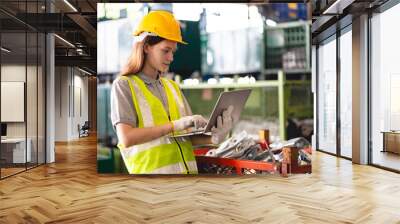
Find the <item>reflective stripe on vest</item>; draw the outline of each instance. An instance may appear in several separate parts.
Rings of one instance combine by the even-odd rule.
[[[187,138],[174,138],[164,136],[157,139],[141,144],[125,148],[123,145],[119,144],[120,151],[128,171],[132,174],[185,174],[189,172],[191,174],[197,174],[197,167],[191,143]],[[133,103],[137,112],[139,128],[146,127],[151,127],[166,124],[170,121],[161,101],[150,92],[143,81],[135,75],[128,77],[125,76],[119,77],[128,81],[132,95]],[[176,120],[183,116],[187,115],[181,94],[178,85],[171,80],[160,78],[164,87],[168,103],[168,107],[171,120]]]
[[[164,87],[166,86],[169,88],[165,88],[168,103],[169,102],[176,102],[174,103],[168,104],[169,109],[170,113],[170,119],[172,120],[176,120],[183,116],[185,116],[188,114],[185,108],[185,106],[183,102],[183,98],[181,94],[180,93],[179,88],[177,84],[171,80],[163,79],[161,79],[162,82]],[[186,132],[184,131],[174,131],[174,135],[184,134]]]

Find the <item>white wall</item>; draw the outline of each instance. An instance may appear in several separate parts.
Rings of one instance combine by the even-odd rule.
[[[1,81],[16,81],[25,82],[26,69],[25,65],[2,65],[1,68]],[[25,137],[25,122],[7,122],[7,136],[10,137]],[[28,74],[32,73],[34,69],[35,73],[36,73],[36,68],[32,66],[28,66],[27,68]],[[35,89],[35,94],[27,92],[28,97],[32,96],[36,96],[36,91]],[[1,108],[1,110],[7,110],[7,108]],[[27,98],[28,102],[31,102],[28,100]],[[28,116],[28,120],[30,120],[29,118]]]
[[[68,93],[69,80],[68,73],[68,67],[56,67],[55,70],[55,141],[68,141],[67,132],[68,134],[67,127],[68,127],[67,123],[69,114],[68,113],[68,102],[69,98]]]
[[[20,81],[25,82],[25,73],[26,73],[25,69],[26,69],[24,64],[24,66],[20,65],[2,65],[1,68],[1,80],[4,81]],[[7,123],[7,137],[25,137],[25,123],[23,122],[10,122],[12,123]],[[8,108],[1,108],[1,110],[5,110]],[[28,67],[28,70],[32,69]]]
[[[56,81],[55,108],[56,130],[55,141],[67,141],[79,138],[78,128],[78,124],[82,126],[88,119],[88,78],[81,72],[78,69],[70,67],[56,67]]]

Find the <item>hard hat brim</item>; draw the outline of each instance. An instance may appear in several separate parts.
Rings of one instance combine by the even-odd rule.
[[[180,43],[186,45],[188,45],[188,43],[182,40],[179,40],[168,38],[161,36],[159,37],[172,41],[176,41],[174,42]],[[136,32],[133,32],[133,36],[138,36],[143,32],[138,31],[134,31]]]
[[[185,44],[183,45],[188,45],[188,43],[182,40],[178,40],[168,39],[169,40],[174,41],[178,43]],[[168,38],[163,38],[166,39]]]

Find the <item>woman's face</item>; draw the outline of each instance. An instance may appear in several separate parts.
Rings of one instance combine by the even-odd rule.
[[[147,61],[151,67],[161,72],[167,72],[169,68],[169,67],[173,60],[173,56],[177,48],[177,43],[173,41],[168,40],[164,40],[152,46],[146,44],[144,50],[147,56],[146,57]]]

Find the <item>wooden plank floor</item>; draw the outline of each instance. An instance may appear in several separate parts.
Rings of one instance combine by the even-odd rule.
[[[56,151],[56,163],[39,167],[21,174],[0,181],[0,223],[172,223],[381,223],[400,223],[400,175],[368,166],[353,165],[349,161],[316,152],[314,157],[312,174],[296,175],[285,178],[279,176],[227,177],[144,177],[101,175],[96,174],[96,137],[91,137],[67,144],[58,144]]]
[[[373,160],[374,164],[375,164],[387,167],[398,170],[400,170],[400,155],[398,154],[393,153],[389,152],[382,152],[380,151],[375,149],[373,156]]]
[[[7,168],[9,167],[5,168],[4,167],[2,168],[1,169],[1,176],[2,178],[5,177],[15,174],[22,171],[26,170],[25,167],[21,167],[13,168],[15,167]]]

